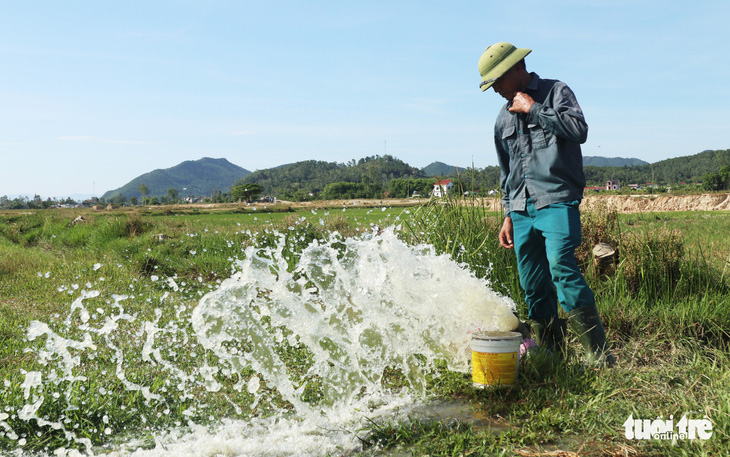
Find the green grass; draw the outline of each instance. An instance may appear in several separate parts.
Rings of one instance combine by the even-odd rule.
[[[678,212],[654,213],[643,213],[627,214],[620,217],[623,230],[630,233],[638,233],[660,229],[665,230],[676,230],[681,232],[688,255],[705,259],[717,269],[725,272],[726,277],[730,272],[730,238],[728,228],[730,224],[730,212],[690,211],[676,211]]]
[[[135,436],[186,424],[190,420],[202,424],[225,417],[246,417],[271,414],[272,408],[288,407],[274,390],[262,386],[263,400],[256,405],[244,386],[254,373],[249,370],[234,373],[215,357],[188,341],[190,316],[201,297],[233,273],[245,247],[272,245],[278,241],[275,230],[285,234],[287,242],[282,254],[293,269],[299,252],[315,239],[327,240],[334,230],[348,236],[392,224],[403,210],[386,208],[335,209],[314,209],[300,212],[219,212],[206,214],[140,213],[85,214],[86,222],[73,225],[74,215],[53,211],[40,211],[29,214],[9,213],[0,218],[0,409],[11,414],[0,420],[13,430],[0,426],[0,449],[11,449],[21,443],[24,449],[49,452],[56,448],[87,443],[96,446],[129,433]],[[59,353],[58,347],[45,348],[53,339],[45,334],[28,341],[28,329],[34,320],[47,323],[50,330],[79,343],[92,335],[97,347],[93,350],[71,349],[67,356],[79,358],[73,364],[74,376],[84,377],[73,382],[62,378],[70,363],[57,356],[44,360],[44,351]],[[309,353],[283,343],[276,351],[295,370],[306,369]],[[149,334],[139,323],[150,322],[158,329],[154,339],[161,363],[149,363],[139,351]],[[55,425],[43,427],[33,420],[20,420],[18,411],[42,397],[46,399],[35,415]],[[48,372],[59,375],[56,381],[44,379],[42,388],[23,389],[28,373]],[[311,380],[303,396],[317,403],[318,381]],[[79,310],[69,313],[69,306],[86,293],[82,302],[86,315]],[[58,424],[70,424],[74,437],[70,440]],[[207,375],[200,366],[224,367]],[[107,324],[114,325],[114,332],[106,334],[100,331]],[[218,382],[221,387],[212,391],[204,387]],[[76,405],[80,408],[67,412],[67,405]],[[178,384],[171,387],[169,379],[178,379]],[[146,386],[148,394],[134,386]],[[116,372],[124,366],[122,379]]]
[[[345,237],[395,224],[402,225],[401,236],[411,243],[425,243],[450,256],[516,300],[523,317],[525,310],[512,252],[499,248],[496,237],[502,215],[468,202],[456,201],[416,208],[335,208],[294,211],[251,211],[88,213],[84,224],[71,225],[75,213],[46,211],[0,214],[0,413],[9,412],[3,421],[13,428],[12,434],[0,424],[0,451],[15,448],[22,439],[26,450],[47,452],[72,444],[62,432],[12,415],[40,394],[47,398],[37,416],[59,423],[78,424],[75,434],[96,446],[129,436],[151,436],[156,431],[186,424],[189,419],[201,424],[223,417],[267,416],[276,407],[287,407],[277,392],[263,388],[262,401],[255,407],[245,385],[255,373],[220,370],[208,376],[222,387],[214,392],[205,389],[206,375],[199,367],[218,367],[221,360],[184,340],[193,330],[183,327],[201,297],[231,275],[246,246],[274,244],[273,228],[288,236],[284,255],[292,268],[301,249],[314,240],[326,240],[334,230]],[[581,370],[582,349],[572,336],[566,362],[534,357],[522,361],[519,382],[511,388],[474,390],[470,376],[440,368],[429,377],[429,390],[435,398],[459,399],[505,430],[501,434],[463,422],[411,421],[378,421],[358,434],[365,444],[364,456],[400,451],[408,455],[509,455],[568,450],[584,455],[722,455],[730,445],[730,358],[728,351],[730,319],[728,213],[674,213],[622,215],[600,210],[584,216],[584,244],[578,253],[596,297],[619,365],[607,371]],[[96,333],[97,351],[74,350],[83,382],[56,381],[26,393],[22,386],[28,372],[63,368],[63,360],[42,360],[46,336],[27,341],[29,324],[35,319],[77,341],[112,318],[118,327],[111,337]],[[710,440],[640,441],[625,439],[622,424],[632,413],[634,418],[678,417],[685,413],[691,418],[710,417],[714,433]],[[601,239],[619,247],[620,257],[611,272],[599,272],[591,265],[590,248]],[[143,363],[143,353],[123,350],[143,346],[149,331],[140,331],[139,322],[154,322],[156,346],[164,363]],[[306,370],[310,353],[284,343],[277,350],[291,370]],[[148,387],[159,400],[149,401],[141,391],[130,391],[115,373],[121,362],[128,382]],[[86,289],[100,292],[83,300],[88,318],[68,307]],[[316,405],[321,385],[314,378],[302,397]],[[402,387],[402,374],[393,371],[385,377],[394,388]],[[165,384],[173,369],[179,370],[180,386]],[[67,410],[67,404],[81,405],[80,410]],[[167,280],[174,277],[177,291]]]
[[[579,451],[581,455],[603,455],[631,451],[639,455],[720,455],[729,444],[730,420],[728,397],[730,382],[730,359],[728,352],[730,333],[730,289],[724,260],[730,253],[726,213],[681,213],[622,215],[600,208],[596,212],[583,214],[583,245],[576,253],[596,294],[610,343],[619,360],[618,367],[598,373],[578,371],[583,351],[575,340],[571,341],[573,354],[566,365],[552,366],[526,359],[518,385],[506,391],[472,391],[468,381],[457,377],[449,387],[438,386],[452,396],[464,396],[492,417],[502,417],[511,426],[509,436],[499,435],[501,449],[526,448],[530,453],[560,449]],[[409,222],[409,238],[434,244],[436,249],[468,264],[476,274],[489,278],[501,290],[516,299],[524,317],[525,308],[516,278],[515,258],[499,247],[496,237],[502,216],[464,200],[422,208],[415,221]],[[674,443],[659,441],[631,441],[624,438],[622,425],[631,413],[634,418],[651,419],[673,415],[678,418],[684,413],[699,419],[706,413],[714,425],[713,439]],[[396,429],[385,438],[380,428],[373,430],[380,446],[399,446],[406,440],[415,454],[453,455],[448,446],[457,447],[453,431],[444,432],[439,425],[413,433],[408,423],[394,426],[409,428],[408,439],[400,438]],[[619,250],[620,257],[609,273],[596,270],[591,254],[594,243],[607,241]],[[467,434],[475,455],[497,453],[491,432],[471,433]]]

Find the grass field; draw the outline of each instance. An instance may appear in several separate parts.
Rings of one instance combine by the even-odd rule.
[[[640,233],[644,231],[667,230],[675,230],[681,232],[688,255],[706,259],[710,262],[720,271],[727,271],[730,266],[730,212],[688,211],[674,211],[674,212],[642,214],[638,213],[622,215],[621,222],[623,230],[630,233]]]
[[[252,393],[239,385],[257,379],[254,372],[206,374],[200,367],[215,367],[220,361],[197,346],[186,352],[188,331],[183,324],[201,298],[233,273],[248,246],[277,245],[277,232],[285,238],[278,255],[293,269],[304,246],[330,239],[334,231],[344,238],[373,232],[393,224],[402,225],[401,237],[412,244],[425,243],[457,260],[479,277],[489,277],[495,290],[513,297],[525,316],[512,253],[497,247],[496,235],[501,216],[484,208],[447,204],[407,208],[386,206],[291,209],[160,210],[135,212],[85,212],[85,222],[72,224],[79,211],[5,212],[0,220],[0,450],[22,449],[52,454],[56,448],[92,446],[98,454],[110,451],[129,436],[142,437],[153,447],[155,431],[194,423],[213,423],[223,417],[266,415],[266,408],[253,408]],[[584,245],[578,254],[597,299],[619,365],[607,371],[582,370],[582,350],[573,336],[566,362],[537,357],[523,360],[518,384],[504,389],[473,389],[469,375],[438,368],[429,376],[428,391],[436,399],[461,401],[493,427],[476,426],[474,420],[447,421],[399,420],[374,422],[360,434],[365,455],[572,455],[723,455],[730,446],[730,288],[729,214],[717,212],[654,213],[622,215],[600,210],[584,215]],[[684,414],[689,419],[711,421],[710,439],[627,439],[624,424],[630,418],[654,421],[659,417],[678,423]],[[588,252],[597,240],[611,241],[621,255],[610,273],[596,271]],[[53,335],[37,325],[29,335],[32,321],[42,322],[77,344],[64,360],[58,345],[49,347]],[[282,358],[307,365],[308,355],[287,344],[276,349]],[[323,387],[315,379],[302,393],[302,399],[315,405]],[[161,354],[129,351],[154,334]],[[92,353],[82,347],[90,328],[100,342]],[[384,382],[401,387],[403,372],[384,375]],[[286,408],[273,391],[269,393],[271,408]],[[175,361],[175,366],[144,362],[156,358]],[[137,322],[152,322],[154,330],[136,328]],[[213,382],[221,386],[213,392],[203,387]],[[44,372],[44,383],[28,374]],[[169,385],[173,370],[178,383]]]

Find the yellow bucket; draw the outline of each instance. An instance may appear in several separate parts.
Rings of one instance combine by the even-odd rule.
[[[501,386],[514,384],[517,380],[520,355],[520,346],[522,342],[521,334],[516,332],[481,332],[473,335],[471,344],[472,354],[472,377],[474,386],[480,388],[488,386]]]

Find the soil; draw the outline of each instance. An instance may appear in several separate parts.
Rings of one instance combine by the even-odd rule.
[[[589,210],[599,203],[605,202],[609,209],[614,209],[621,213],[650,212],[685,211],[730,211],[730,193],[713,193],[709,194],[685,195],[591,195],[584,197],[581,207]],[[304,202],[277,201],[277,205],[289,206],[293,208],[331,208],[354,207],[398,207],[413,206],[426,203],[429,199],[373,199],[335,200]],[[498,198],[487,197],[474,201],[478,205],[483,205],[489,209],[498,210],[501,206]],[[266,204],[257,204],[259,208]]]
[[[607,207],[622,213],[684,211],[730,211],[730,193],[713,193],[711,194],[685,195],[588,195],[583,200],[581,207],[589,210],[601,202],[606,202]],[[198,204],[171,205],[167,206],[141,207],[149,210],[160,211],[188,211],[197,209],[211,212],[241,210],[255,207],[259,209],[272,208],[316,208],[399,207],[418,206],[430,201],[426,198],[406,198],[404,199],[367,199],[302,202],[279,201],[275,204],[267,203],[248,204],[244,203]],[[486,197],[468,201],[495,211],[502,209],[498,198]],[[99,207],[89,211],[96,213],[103,212],[137,212],[140,207],[129,207],[119,208]],[[0,211],[2,215],[17,214],[27,214],[10,211]],[[62,210],[77,213],[78,209]]]
[[[683,211],[730,211],[730,193],[713,193],[712,194],[682,195],[590,195],[583,198],[582,207],[589,210],[600,204],[605,203],[609,209],[614,209],[621,213],[652,212]],[[414,205],[414,199],[395,200],[383,200],[379,205],[394,206]],[[491,209],[498,210],[501,206],[498,198],[485,198],[480,200],[478,204],[483,204]],[[373,205],[372,201],[337,201],[336,206],[347,206],[359,204],[364,205]],[[324,202],[314,202],[320,205]]]
[[[657,196],[651,195],[621,196],[617,195],[591,196],[584,198],[583,204],[588,210],[599,201],[605,201],[608,207],[619,212],[631,213],[636,212],[694,211],[730,211],[730,193],[714,193],[712,194],[686,195],[675,196],[667,195]]]
[[[599,204],[605,203],[609,209],[614,209],[620,213],[653,212],[686,211],[730,211],[730,193],[714,193],[712,194],[684,195],[660,195],[591,195],[584,197],[581,207],[588,210],[594,208]],[[495,210],[501,207],[498,199],[494,198],[483,199],[484,204],[490,208]]]

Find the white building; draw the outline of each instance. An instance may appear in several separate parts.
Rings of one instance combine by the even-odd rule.
[[[622,190],[621,189],[619,180],[608,180],[606,183],[606,190],[611,191],[611,190],[616,191]]]
[[[435,197],[442,197],[446,196],[453,187],[453,183],[451,179],[447,179],[438,181],[434,185],[434,189],[432,195]]]

